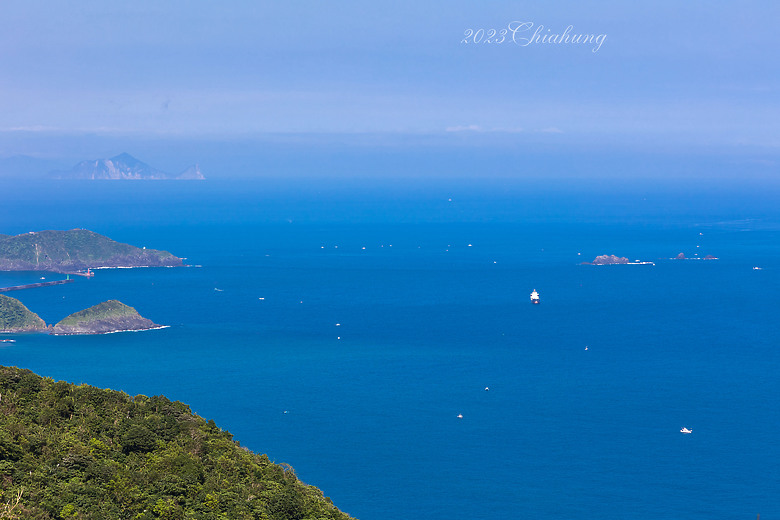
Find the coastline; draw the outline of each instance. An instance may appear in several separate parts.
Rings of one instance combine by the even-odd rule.
[[[185,265],[181,266],[172,266],[168,265],[160,266],[143,265],[141,266],[105,266],[93,267],[89,268],[94,271],[95,270],[99,270],[122,269],[128,269],[149,268],[159,268],[157,267],[166,268],[189,267]]]
[[[154,327],[141,329],[128,329],[112,331],[105,332],[85,333],[61,334],[50,334],[56,336],[74,336],[97,335],[105,335],[118,333],[129,332],[140,332],[170,328],[171,326],[167,325],[163,325]]]
[[[50,335],[55,336],[91,336],[112,334],[126,332],[141,332],[169,328],[172,326],[165,325],[153,327],[140,329],[127,329],[111,331],[103,332],[74,333],[63,333],[55,334],[51,332],[46,332]]]

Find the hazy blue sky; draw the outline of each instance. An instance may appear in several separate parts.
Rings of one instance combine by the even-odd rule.
[[[270,134],[349,136],[355,139],[455,139],[517,143],[532,142],[586,146],[594,143],[648,147],[748,147],[775,153],[780,149],[780,42],[780,3],[773,1],[560,1],[356,1],[220,2],[206,1],[4,0],[0,5],[0,155],[14,155],[18,144],[36,136],[149,136],[167,138],[250,139]],[[485,44],[461,43],[467,29],[505,29],[513,22],[532,22],[532,30],[516,33],[520,43]],[[606,35],[596,53],[593,45],[524,43],[541,24],[544,34],[560,33]]]

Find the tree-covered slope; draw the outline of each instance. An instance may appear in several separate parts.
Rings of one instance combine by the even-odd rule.
[[[83,229],[74,229],[67,231],[51,230],[27,233],[15,236],[0,237],[0,270],[32,270],[65,271],[99,267],[138,266],[181,266],[183,260],[166,251],[139,248],[128,244],[120,243],[102,235]]]
[[[317,488],[302,484],[289,466],[273,464],[265,455],[256,455],[239,446],[228,432],[193,414],[186,405],[162,397],[130,396],[124,393],[85,385],[78,386],[38,376],[27,370],[0,366],[0,517],[32,519],[182,519],[349,520],[349,516],[339,511]]]
[[[44,330],[47,326],[42,319],[36,314],[31,311],[23,304],[19,300],[0,294],[0,332],[26,332],[40,330]]]
[[[98,334],[112,332],[134,330],[146,330],[161,327],[148,319],[142,317],[135,309],[116,300],[110,300],[72,314],[57,323],[52,329],[52,333],[56,335],[77,334]]]

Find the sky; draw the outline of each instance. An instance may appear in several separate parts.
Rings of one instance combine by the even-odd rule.
[[[488,148],[496,146],[577,150],[601,147],[644,151],[731,150],[773,164],[780,151],[780,31],[780,2],[764,1],[476,1],[238,1],[80,0],[77,4],[50,0],[4,0],[0,5],[0,158],[23,154],[36,156],[101,153],[100,147],[73,143],[115,142],[123,139],[226,142],[349,143],[354,146],[416,146],[434,144]],[[593,35],[591,43],[541,42],[541,37]],[[491,29],[497,32],[490,44],[483,41]]]

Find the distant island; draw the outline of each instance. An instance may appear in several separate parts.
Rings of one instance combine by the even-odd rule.
[[[616,264],[637,265],[655,265],[654,262],[648,261],[643,261],[637,260],[632,262],[626,257],[619,257],[615,255],[600,255],[595,258],[592,262],[582,262],[582,264],[589,265],[612,265]]]
[[[158,329],[163,327],[141,316],[135,309],[116,300],[109,300],[84,310],[71,314],[52,327],[48,327],[44,321],[17,299],[0,294],[0,333],[48,332],[54,335],[80,335],[103,334],[128,331],[137,331]]]
[[[319,489],[301,482],[289,465],[272,463],[266,455],[256,454],[240,446],[227,431],[220,429],[214,422],[193,414],[187,405],[159,396],[130,396],[123,392],[69,383],[41,377],[28,370],[12,367],[0,367],[0,518],[53,519],[187,519],[350,520]]]
[[[625,257],[618,257],[615,255],[600,255],[595,258],[592,262],[584,262],[585,264],[598,265],[623,264],[629,264],[629,259]]]
[[[25,233],[17,236],[0,235],[0,271],[48,271],[64,273],[101,267],[142,267],[179,266],[183,265],[183,260],[166,251],[142,248],[117,242],[97,233],[83,229],[74,229],[67,231],[59,231],[51,230]]]
[[[135,309],[116,300],[110,300],[72,314],[60,321],[52,328],[51,333],[57,335],[104,334],[115,332],[149,330],[163,327],[154,323],[150,320],[142,317]]]
[[[712,255],[707,255],[703,257],[700,257],[696,256],[692,258],[690,258],[686,257],[682,252],[675,257],[671,259],[676,260],[702,260],[700,259],[707,260],[717,260],[718,258]]]
[[[51,171],[49,177],[56,179],[83,180],[206,180],[197,165],[193,165],[177,174],[170,174],[157,169],[139,160],[127,153],[122,154],[106,159],[100,159],[83,161],[74,166],[70,171]]]
[[[31,311],[23,304],[19,300],[0,294],[0,333],[40,332],[46,331],[46,324],[39,316]]]

